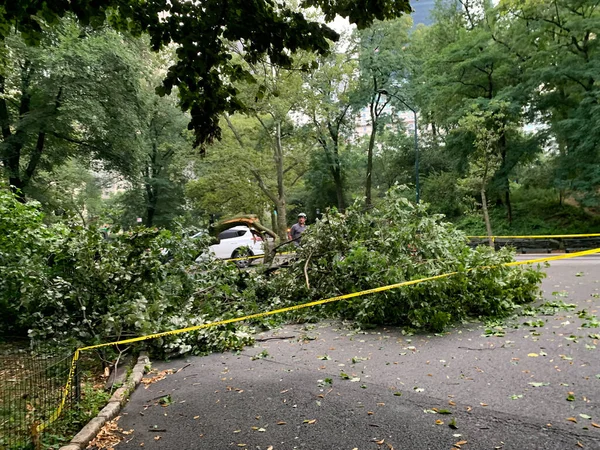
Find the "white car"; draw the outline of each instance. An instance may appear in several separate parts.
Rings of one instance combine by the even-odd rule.
[[[235,226],[220,233],[218,236],[219,243],[210,246],[208,251],[218,259],[224,259],[237,258],[247,256],[264,255],[263,238],[255,231],[250,229],[246,226]],[[236,261],[237,267],[244,267],[248,265],[250,261]],[[193,237],[203,234],[199,233]]]

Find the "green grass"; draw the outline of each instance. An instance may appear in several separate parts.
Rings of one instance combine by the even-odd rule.
[[[90,382],[84,382],[82,385],[82,394],[80,403],[75,407],[65,412],[42,436],[42,448],[47,449],[58,449],[62,446],[66,445],[71,439],[88,421],[97,416],[100,410],[105,406],[109,399],[110,395]]]
[[[504,206],[495,206],[490,209],[490,213],[493,235],[532,235],[600,233],[600,215],[593,215],[578,207],[566,204],[560,205],[557,194],[550,190],[517,188],[512,192],[513,222],[509,225],[506,215],[506,210]],[[472,215],[466,215],[456,220],[455,224],[469,235],[485,235],[486,232],[482,214],[479,212]]]

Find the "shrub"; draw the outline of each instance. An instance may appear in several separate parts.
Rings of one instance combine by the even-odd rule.
[[[208,240],[192,239],[184,231],[172,232],[141,228],[127,233],[115,234],[108,240],[97,230],[74,224],[45,225],[38,203],[20,204],[9,191],[0,191],[0,305],[3,309],[1,334],[22,334],[27,332],[36,344],[78,347],[103,343],[191,326],[238,315],[239,310],[245,308],[242,293],[246,286],[239,271],[233,266],[209,260],[196,263],[195,258],[208,248]],[[244,328],[229,326],[207,329],[200,332],[149,340],[146,344],[163,355],[193,351],[200,352],[238,348],[251,340]]]
[[[26,204],[19,202],[9,190],[0,185],[0,308],[3,312],[0,319],[0,334],[21,334],[27,325],[23,315],[33,295],[32,288],[39,284],[45,268],[48,256],[57,248],[64,230],[59,227],[50,229],[44,225],[39,203],[31,202]]]
[[[250,325],[271,325],[287,319],[310,320],[328,315],[355,320],[362,324],[395,324],[438,331],[455,321],[470,317],[505,316],[517,306],[535,300],[543,273],[529,268],[508,268],[500,264],[513,260],[513,255],[507,248],[495,253],[485,246],[471,251],[464,234],[442,220],[442,216],[429,214],[425,205],[413,205],[403,196],[399,188],[393,188],[377,208],[364,213],[358,203],[343,214],[329,212],[305,233],[298,257],[287,271],[281,270],[270,277],[257,271],[241,272],[234,265],[211,260],[196,262],[196,257],[207,249],[208,240],[192,239],[183,230],[172,232],[141,228],[106,239],[97,230],[72,224],[44,225],[38,205],[18,205],[9,193],[0,193],[0,223],[5,234],[0,240],[0,298],[20,328],[27,328],[33,341],[81,347],[187,327],[390,284],[452,272],[457,274],[446,278],[299,311],[295,313],[254,321]],[[252,341],[252,328],[237,323],[145,341],[160,356],[191,352],[198,353],[238,348]]]

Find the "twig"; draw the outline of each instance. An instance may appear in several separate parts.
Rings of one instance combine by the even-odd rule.
[[[307,288],[308,289],[310,289],[310,287],[308,275],[307,270],[308,264],[312,255],[312,251],[311,251],[308,256],[304,266],[304,272]]]
[[[176,371],[175,373],[179,373],[180,372],[184,369],[190,366],[192,364],[187,364],[185,365]]]
[[[292,336],[284,336],[270,337],[258,339],[255,339],[256,342],[263,342],[269,340],[276,340],[280,339],[282,340],[287,339],[291,339],[297,337],[294,335]]]
[[[118,366],[120,359],[124,352],[126,352],[129,348],[128,346],[127,348],[123,350],[119,350],[119,355],[116,360],[114,365],[113,372],[113,380],[111,386],[110,393],[112,394],[113,393],[113,389],[116,382]]]
[[[486,348],[476,348],[464,347],[460,346],[457,348],[462,349],[473,350],[477,351],[494,350],[498,347]]]
[[[200,289],[194,292],[193,295],[198,295],[203,294],[211,290],[216,287],[216,285],[212,285],[205,288],[201,289]]]

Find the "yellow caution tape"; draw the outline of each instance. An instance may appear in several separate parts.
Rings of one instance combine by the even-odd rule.
[[[80,353],[80,349],[76,349],[71,364],[69,372],[67,381],[63,390],[63,394],[60,403],[58,407],[47,420],[39,424],[36,428],[37,433],[40,433],[52,423],[58,419],[62,413],[67,399],[69,395],[72,383]]]
[[[386,291],[420,283],[449,277],[460,272],[451,272],[443,274],[393,284],[334,297],[264,312],[247,315],[242,317],[234,318],[163,332],[117,341],[83,347],[76,350],[72,362],[68,380],[65,386],[62,399],[59,406],[49,419],[37,427],[37,431],[40,432],[61,415],[63,409],[70,390],[77,361],[81,352],[114,345],[123,345],[166,336],[190,332],[212,327],[249,320],[297,310],[362,296]],[[516,261],[495,266],[483,266],[469,269],[465,272],[502,266],[507,267],[539,263],[600,253],[600,248],[590,250],[522,261]]]
[[[600,233],[593,234],[582,234],[560,235],[540,235],[518,236],[491,236],[491,239],[540,239],[563,238],[569,238],[592,237],[600,237]],[[489,239],[490,236],[466,236],[468,238],[485,239]]]
[[[258,255],[248,256],[242,257],[225,259],[222,261],[227,262],[231,262],[243,260],[248,260],[255,259],[264,258],[265,254],[262,254]]]

